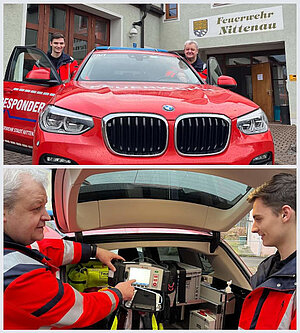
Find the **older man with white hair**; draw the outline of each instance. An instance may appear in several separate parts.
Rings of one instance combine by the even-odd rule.
[[[198,43],[196,41],[192,40],[187,40],[184,45],[184,54],[186,59],[195,69],[200,75],[204,80],[207,76],[206,64],[202,61],[198,55],[199,49]]]
[[[104,318],[117,309],[122,300],[128,300],[132,298],[134,291],[132,284],[135,280],[120,283],[114,288],[109,288],[99,292],[81,293],[69,285],[56,278],[57,267],[62,265],[88,261],[90,257],[95,257],[114,271],[115,269],[110,260],[123,258],[111,252],[93,245],[57,239],[44,239],[44,231],[45,224],[50,218],[45,207],[47,200],[45,188],[47,184],[47,173],[42,169],[17,169],[4,169],[3,186],[4,212],[3,216],[4,236],[4,263],[3,267],[4,279],[4,329],[22,329],[33,330],[42,329],[77,328],[89,326]]]

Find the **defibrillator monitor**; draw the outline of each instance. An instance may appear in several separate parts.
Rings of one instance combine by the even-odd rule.
[[[129,262],[117,261],[113,264],[116,268],[116,272],[109,271],[109,284],[113,286],[120,282],[135,279],[136,281],[133,285],[137,287],[150,289],[156,291],[161,291],[165,292],[167,289],[170,271],[165,268],[161,266],[145,262],[140,263],[134,262]]]
[[[130,267],[129,270],[129,275],[128,279],[130,280],[134,279],[137,281],[132,285],[137,285],[147,287],[149,287],[150,281],[151,271],[152,270],[143,268],[135,267]]]

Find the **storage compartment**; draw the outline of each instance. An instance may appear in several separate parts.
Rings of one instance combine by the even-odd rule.
[[[178,261],[183,258],[176,260],[173,251],[172,254],[173,260],[161,260],[158,265],[163,269],[167,271],[166,280],[169,281],[162,290],[158,291],[162,298],[162,311],[156,311],[157,317],[163,324],[164,330],[212,330],[237,329],[242,303],[249,291],[235,285],[230,285],[230,288],[226,290],[229,282],[213,277],[214,273],[212,269],[206,269],[185,263]],[[88,292],[97,290],[110,284],[107,278],[108,272],[108,268],[96,260],[92,260],[85,264],[73,265],[68,265],[63,276],[72,286],[81,291]],[[131,266],[139,268],[153,265],[152,252],[148,249],[157,250],[157,248],[147,248],[147,254],[139,255],[139,262],[132,263]],[[114,319],[111,316],[105,320],[98,323],[86,329],[110,329],[111,321]],[[126,316],[131,311],[125,306],[121,312]],[[189,252],[189,263],[196,262]],[[138,313],[140,312],[134,306],[133,310]],[[144,258],[148,258],[148,263],[145,263]],[[139,300],[142,305],[144,300]],[[180,255],[180,257],[187,258]]]
[[[182,263],[177,263],[178,268],[177,271],[177,280],[176,305],[180,305],[193,304],[201,302],[200,294],[201,280],[202,271],[201,268]]]
[[[202,309],[198,310],[193,310],[190,312],[189,325],[189,329],[192,330],[199,330],[197,329],[206,330],[212,330],[216,329],[216,316],[211,310],[207,309]]]

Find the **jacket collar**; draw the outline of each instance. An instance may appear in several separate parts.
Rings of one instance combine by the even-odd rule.
[[[59,67],[72,61],[72,58],[67,54],[63,52],[62,52],[61,56],[59,58],[57,66],[59,69]],[[51,53],[49,50],[47,53],[48,58],[50,55],[51,57]]]
[[[287,262],[283,267],[271,275],[267,276],[271,266],[273,257],[278,255],[278,251],[273,255],[264,260],[259,266],[257,271],[251,278],[251,285],[253,289],[260,287],[283,290],[284,289],[295,289],[296,275],[296,255],[292,257],[292,259]]]
[[[31,249],[22,244],[20,244],[16,242],[10,237],[4,233],[4,246],[5,248],[15,250],[23,253],[39,261],[49,260],[50,259],[37,250],[33,249]]]

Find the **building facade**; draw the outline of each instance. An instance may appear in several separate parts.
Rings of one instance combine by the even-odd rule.
[[[296,123],[297,79],[296,75],[297,67],[297,28],[296,19],[297,9],[296,4],[289,3],[217,4],[154,4],[150,5],[140,4],[46,4],[4,4],[3,32],[4,44],[3,51],[4,71],[14,45],[33,45],[47,51],[51,34],[55,32],[63,32],[66,37],[66,51],[80,62],[88,52],[97,46],[148,47],[161,48],[182,53],[184,42],[189,39],[197,40],[199,46],[199,54],[204,61],[213,56],[217,58],[224,74],[234,77],[238,84],[236,92],[252,100],[262,107],[271,122]]]

